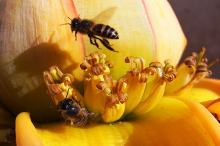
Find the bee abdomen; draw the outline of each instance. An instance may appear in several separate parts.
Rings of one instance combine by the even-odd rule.
[[[102,37],[112,39],[119,39],[117,31],[115,31],[115,29],[110,27],[110,26],[102,24],[98,24],[94,26],[92,30],[94,34],[95,34]]]
[[[72,120],[73,124],[74,125],[78,127],[84,126],[87,122],[88,120],[88,115],[85,113],[83,114],[76,118],[77,119]]]

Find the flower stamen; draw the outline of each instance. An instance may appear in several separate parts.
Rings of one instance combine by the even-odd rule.
[[[198,66],[198,64],[202,61],[204,54],[206,50],[204,47],[202,47],[199,55],[198,60],[196,65]]]
[[[128,84],[128,80],[126,78],[122,78],[118,79],[114,84],[114,82],[111,76],[111,75],[108,74],[103,76],[104,80],[105,81],[100,81],[96,86],[98,89],[103,90],[106,94],[108,98],[105,105],[108,107],[111,107],[115,105],[120,103],[122,104],[126,102],[128,98],[126,94],[123,90],[124,90],[124,84]]]
[[[208,68],[215,64],[218,60],[217,59],[212,62],[211,64],[207,65],[208,60],[204,55],[206,49],[203,47],[202,47],[200,52],[198,56],[198,54],[194,52],[190,54],[190,56],[185,59],[183,64],[180,65],[177,69],[178,75],[179,73],[180,78],[179,78],[170,84],[170,83],[167,84],[165,93],[166,92],[168,94],[180,94],[188,90],[189,89],[196,83],[200,80],[205,77],[209,77],[212,73]],[[174,76],[176,75],[174,74],[173,74]]]
[[[105,61],[106,56],[105,54],[101,54],[97,52],[94,53],[90,54],[90,55],[85,57],[84,61],[85,62],[80,65],[80,67],[81,69],[89,72],[92,74],[97,75],[101,75],[106,73],[104,72],[108,72],[108,71],[106,67],[113,68],[114,66],[113,62],[111,61]]]
[[[51,97],[55,105],[59,104],[58,103],[66,98],[70,98],[74,97],[77,101],[80,101],[80,103],[84,108],[84,101],[82,96],[72,85],[72,84],[74,81],[74,77],[70,74],[69,73],[65,74],[62,73],[57,66],[53,66],[49,68],[49,71],[45,71],[43,72],[43,76],[45,83],[47,86],[47,93],[50,94]],[[68,97],[66,97],[68,89],[69,89],[69,92]]]
[[[207,68],[209,68],[214,65],[214,64],[218,62],[218,59],[215,59],[214,61],[207,66]]]
[[[170,65],[171,61],[172,60],[168,59],[164,61],[165,65],[164,68],[164,72],[166,72],[169,65]]]

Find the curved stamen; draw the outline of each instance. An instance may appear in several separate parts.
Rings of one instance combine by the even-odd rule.
[[[207,66],[207,68],[209,68],[214,65],[214,64],[218,62],[218,59],[215,59],[214,61]]]
[[[63,75],[62,78],[61,83],[62,81],[65,85],[69,85],[73,83],[74,82],[74,78],[73,75],[72,75],[68,73],[67,73]]]
[[[177,76],[178,75],[175,69],[174,69],[172,70],[171,70],[164,75],[164,79],[169,82],[173,81]]]
[[[142,71],[139,78],[139,82],[142,83],[146,83],[148,79],[149,75],[154,75],[156,73],[156,69],[153,67],[148,67],[143,70]]]
[[[43,77],[46,84],[47,85],[57,83],[57,82],[53,76],[48,72],[50,71],[44,71],[43,73]]]
[[[91,68],[91,70],[95,75],[99,75],[103,74],[105,69],[106,69],[105,65],[101,63],[95,65],[93,65],[95,66]]]
[[[164,68],[164,72],[166,72],[169,65],[170,65],[171,61],[172,60],[168,59],[164,61],[165,65]]]
[[[161,63],[159,62],[151,62],[149,66],[150,67],[161,68],[162,70],[163,67]]]
[[[130,72],[132,76],[138,76],[140,72],[141,72],[139,68],[134,68],[130,71],[128,71],[129,74]]]
[[[63,92],[64,91],[66,91],[64,89],[60,88],[59,84],[49,84],[48,86],[47,84],[48,91],[50,95],[54,96]]]
[[[101,75],[105,73],[106,67],[107,66],[108,68],[112,68],[114,67],[114,63],[111,61],[105,61],[106,56],[105,54],[101,54],[97,52],[91,54],[90,55],[85,57],[84,61],[85,62],[81,64],[80,67],[83,70],[90,70],[90,74],[94,73],[92,74],[96,75]]]
[[[198,65],[201,61],[203,57],[206,50],[204,47],[202,47],[199,55],[198,60],[196,65],[198,66]]]
[[[91,67],[91,65],[87,62],[83,63],[80,65],[80,67],[82,70],[90,69]]]
[[[128,98],[126,93],[124,93],[124,86],[128,84],[128,82],[127,78],[121,78],[116,81],[116,83],[114,83],[114,82],[111,75],[107,74],[108,75],[103,75],[104,81],[100,81],[96,86],[98,89],[102,90],[107,94],[108,98],[105,105],[109,107],[111,107],[115,105],[116,104],[122,103],[122,104],[126,102]]]
[[[106,65],[110,68],[113,68],[114,66],[114,62],[112,61],[106,61],[105,64]]]

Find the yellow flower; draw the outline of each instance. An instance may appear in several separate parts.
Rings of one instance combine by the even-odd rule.
[[[106,60],[113,60],[116,65],[112,70],[111,74],[114,79],[118,79],[122,77],[126,74],[125,70],[129,70],[129,66],[121,64],[121,60],[129,56],[140,57],[145,59],[147,65],[151,62],[157,61],[162,62],[167,59],[171,59],[174,66],[177,64],[184,49],[186,44],[186,40],[181,28],[170,6],[166,0],[142,0],[144,1],[128,0],[118,1],[106,0],[102,2],[96,1],[74,1],[70,0],[54,1],[35,1],[29,0],[25,2],[19,0],[17,1],[5,1],[1,6],[1,42],[0,58],[1,74],[0,79],[4,84],[0,91],[3,95],[0,98],[3,103],[16,115],[23,111],[27,111],[31,113],[33,119],[38,122],[47,122],[60,119],[55,110],[49,107],[52,103],[45,92],[44,80],[42,78],[42,72],[52,65],[57,65],[63,72],[72,74],[75,79],[74,85],[83,95],[83,71],[79,66],[83,61],[85,56],[97,51],[104,54],[108,54]],[[118,7],[111,20],[101,22],[112,27],[119,33],[119,39],[115,40],[109,40],[110,44],[115,45],[112,47],[120,53],[110,51],[100,44],[101,50],[90,44],[89,38],[86,34],[83,38],[81,34],[77,34],[77,41],[75,41],[75,36],[72,32],[69,25],[60,26],[61,24],[70,23],[69,17],[72,19],[80,15],[81,18],[93,19],[97,15],[110,7]],[[41,108],[37,108],[40,104]]]
[[[0,58],[2,87],[0,91],[2,93],[0,99],[4,104],[0,104],[1,142],[5,141],[19,145],[120,145],[219,145],[220,141],[218,118],[218,110],[214,106],[220,95],[218,91],[220,80],[203,80],[186,92],[176,95],[173,91],[163,97],[167,81],[175,82],[178,78],[175,69],[170,64],[176,65],[179,60],[186,43],[185,38],[172,10],[166,0],[116,1],[108,0],[103,2],[97,1],[73,1],[68,0],[56,1],[33,1],[29,0],[24,3],[8,1],[2,2],[1,11],[2,20],[0,25],[2,45]],[[76,41],[69,27],[59,25],[63,23],[69,23],[68,17],[75,18],[79,13],[81,18],[91,18],[109,6],[118,6],[114,17],[106,23],[114,27],[119,33],[119,40],[110,40],[110,42],[119,53],[111,52],[105,48],[90,56],[97,48],[90,44],[87,36],[78,35]],[[84,112],[87,108],[95,118],[91,123],[81,127],[71,126],[69,122],[61,121],[55,122],[58,118],[56,108],[50,108],[53,101],[55,105],[66,98],[70,100],[73,96]],[[14,124],[14,116],[8,110],[17,115],[15,126],[15,131],[10,129]],[[48,67],[55,64],[59,66],[60,70],[54,65],[48,72],[44,72],[44,80],[42,74]],[[46,88],[43,81],[47,84],[47,89],[52,98],[51,100],[45,92]],[[82,89],[85,69],[85,90]],[[78,125],[76,121],[66,118],[74,125]],[[100,121],[99,116],[105,123],[97,123],[94,121]],[[104,60],[112,60],[115,65],[111,67],[112,63]],[[126,58],[125,63],[130,63],[130,67],[122,62]],[[183,74],[179,79],[185,81]],[[84,58],[85,54],[84,47],[88,57]],[[165,65],[160,64],[165,60]],[[177,76],[177,79],[173,80]]]

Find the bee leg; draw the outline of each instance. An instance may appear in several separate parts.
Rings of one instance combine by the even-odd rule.
[[[94,39],[95,44],[98,49],[102,49],[100,48],[99,47],[99,46],[97,42],[96,43],[96,39]]]
[[[119,52],[115,50],[114,50],[106,39],[101,40],[103,39],[99,39],[102,44],[108,49],[114,52]],[[107,42],[106,43],[106,41],[107,41]]]
[[[92,40],[92,38],[89,34],[88,36],[90,39],[90,43],[93,45],[95,45]]]
[[[93,46],[94,44],[98,49],[102,49],[100,48],[99,47],[99,46],[97,42],[96,41],[96,37],[92,36],[93,35],[88,35],[89,39],[90,37],[90,42]],[[92,39],[93,37],[94,41],[93,43]]]
[[[75,41],[77,41],[77,33],[78,31],[76,29],[75,34]]]
[[[62,116],[62,112],[60,111],[59,111],[59,116],[63,117]]]
[[[113,44],[111,45],[110,44],[108,40],[104,38],[102,38],[103,41],[110,46],[111,46],[115,46]]]
[[[71,126],[75,125],[74,124],[72,120],[71,121]]]
[[[94,39],[98,39],[106,48],[114,52],[118,52],[119,51],[115,51],[112,47],[109,47],[112,45],[110,45],[108,40],[104,39],[103,40],[99,38],[92,35],[89,37],[93,37]]]
[[[82,100],[77,101],[72,95],[72,98],[75,102],[81,106],[80,101]]]

